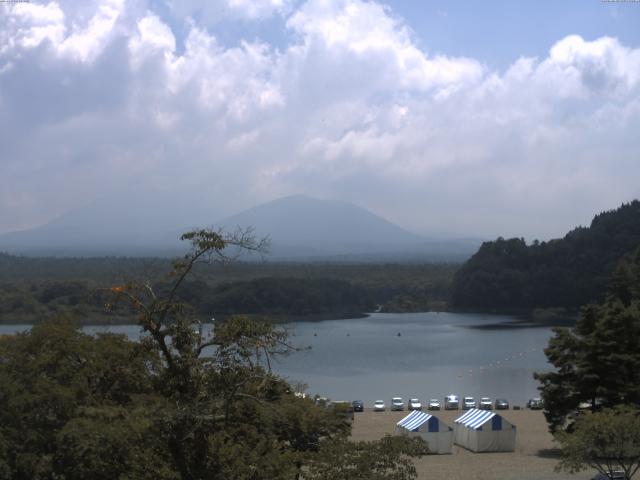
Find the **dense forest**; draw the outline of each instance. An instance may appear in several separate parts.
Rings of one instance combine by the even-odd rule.
[[[252,314],[272,316],[279,320],[309,316],[320,318],[346,318],[372,311],[380,306],[385,311],[420,311],[445,308],[456,264],[398,264],[241,262],[230,265],[198,265],[191,280],[181,285],[178,296],[198,314],[211,315]],[[32,258],[0,254],[0,323],[37,323],[56,315],[65,314],[84,323],[127,323],[132,321],[132,313],[121,307],[107,310],[104,289],[131,279],[151,284],[160,291],[167,285],[165,273],[172,268],[169,259],[155,258]]]
[[[569,232],[565,237],[545,242],[534,241],[530,246],[522,239],[499,239],[483,244],[475,255],[465,263],[455,275],[452,287],[451,302],[454,308],[466,308],[495,310],[563,307],[567,309],[576,309],[582,305],[601,298],[605,293],[608,280],[614,268],[623,256],[640,245],[640,201],[635,200],[616,209],[597,214],[589,227],[579,227]]]

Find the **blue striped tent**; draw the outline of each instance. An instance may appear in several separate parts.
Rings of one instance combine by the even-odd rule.
[[[455,420],[454,425],[454,443],[475,452],[511,452],[515,450],[516,427],[510,423],[500,415],[491,411],[475,409],[471,409]]]
[[[453,429],[433,415],[419,411],[413,411],[408,415],[397,423],[395,430],[396,434],[421,437],[427,442],[430,453],[445,454],[452,453],[453,437]]]

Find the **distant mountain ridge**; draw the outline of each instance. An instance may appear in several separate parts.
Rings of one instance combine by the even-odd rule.
[[[577,308],[589,302],[599,299],[605,292],[610,275],[622,257],[640,245],[640,201],[634,200],[613,210],[603,212],[595,216],[589,227],[578,227],[566,234],[563,238],[527,245],[523,239],[514,238],[506,240],[502,238],[484,243],[456,274],[452,286],[452,305],[458,308],[489,309],[522,309],[558,307]]]
[[[184,198],[172,192],[136,191],[128,191],[106,198],[100,199],[70,211],[44,225],[26,230],[7,233],[0,235],[0,251],[37,256],[155,256],[174,255],[181,250],[177,234],[172,230],[185,225],[196,224],[203,218],[209,218],[208,223],[212,223],[214,211],[191,198]]]
[[[312,256],[358,254],[400,250],[425,242],[424,238],[409,232],[386,220],[354,204],[330,200],[321,200],[301,195],[294,195],[275,200],[249,209],[221,221],[220,225],[227,230],[231,230],[237,226],[252,226],[257,236],[269,235],[272,245],[272,253],[276,256]]]
[[[410,232],[367,210],[350,203],[331,200],[321,200],[301,195],[293,195],[262,204],[216,222],[201,205],[197,215],[176,200],[138,199],[134,202],[123,198],[117,204],[107,201],[80,208],[44,226],[29,230],[0,235],[0,251],[40,256],[174,256],[183,253],[185,246],[178,241],[180,234],[194,226],[212,226],[232,230],[238,227],[252,227],[257,237],[268,236],[271,240],[270,259],[301,261],[410,261],[414,260],[461,261],[470,256],[480,242],[472,240],[430,240]],[[173,215],[162,216],[169,208]]]

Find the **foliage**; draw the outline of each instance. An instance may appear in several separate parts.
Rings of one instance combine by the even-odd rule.
[[[325,469],[329,453],[347,472],[355,462],[362,467],[362,478],[406,480],[416,477],[407,457],[422,454],[419,444],[385,440],[368,444],[367,449],[377,453],[373,458],[361,445],[347,441],[351,426],[337,410],[321,407],[294,395],[290,386],[270,370],[270,358],[290,351],[284,330],[240,316],[216,323],[212,334],[206,336],[198,323],[193,323],[193,312],[180,300],[179,289],[200,262],[229,260],[233,248],[261,251],[264,246],[248,235],[224,236],[219,232],[200,230],[185,235],[193,249],[176,263],[165,281],[172,286],[159,295],[152,284],[131,281],[107,289],[115,309],[125,302],[137,315],[143,334],[141,342],[131,342],[123,336],[109,334],[92,336],[81,333],[75,324],[62,319],[37,325],[29,332],[0,338],[0,479],[156,479],[165,480],[234,479],[271,480],[316,477]]]
[[[484,243],[456,274],[452,286],[452,305],[459,308],[504,309],[526,309],[554,307],[577,308],[589,302],[601,299],[605,292],[608,279],[620,258],[640,245],[640,201],[635,200],[614,210],[596,215],[589,228],[581,227],[574,229],[563,238],[544,242],[535,241],[530,245],[518,238],[507,239],[499,238],[495,241]]]
[[[170,464],[160,453],[154,437],[154,426],[152,418],[145,412],[139,410],[144,406],[131,405],[127,407],[115,406],[86,407],[78,409],[77,414],[61,428],[55,437],[52,470],[70,480],[82,480],[86,479],[109,480],[116,478],[137,478],[176,479],[177,477]]]
[[[50,478],[59,468],[69,466],[68,455],[58,450],[57,445],[73,449],[71,440],[83,421],[88,421],[99,410],[121,411],[132,407],[152,392],[158,357],[143,345],[129,342],[122,336],[104,334],[94,337],[83,334],[71,323],[62,319],[54,323],[36,326],[29,332],[0,338],[0,438],[5,446],[0,453],[3,457],[0,461],[11,473],[10,478],[17,479]],[[88,463],[103,462],[99,451],[89,449],[84,440],[80,446],[82,458],[74,457],[78,470]],[[117,430],[125,427],[116,420],[105,423],[112,431],[114,440],[118,440]]]
[[[244,314],[274,315],[280,320],[308,315],[325,318],[345,318],[371,311],[380,303],[386,312],[445,310],[449,286],[457,265],[439,264],[355,264],[321,263],[302,264],[288,263],[235,262],[223,265],[204,263],[197,264],[189,278],[183,282],[178,293],[180,299],[198,313],[221,315]],[[163,268],[170,269],[172,265],[165,259],[105,258],[26,258],[0,254],[0,323],[34,323],[59,315],[71,316],[84,323],[131,323],[136,320],[131,308],[121,308],[108,312],[103,309],[108,299],[97,287],[106,284],[125,284],[131,280],[151,285],[158,294],[167,294],[172,285],[163,275]]]
[[[597,413],[585,412],[578,416],[572,433],[560,432],[555,437],[561,445],[562,459],[557,469],[562,469],[573,473],[581,471],[588,467],[594,468],[603,475],[609,475],[612,479],[614,471],[623,471],[626,479],[631,479],[640,467],[640,411],[634,408],[626,407],[618,407],[613,409],[605,409]]]
[[[542,383],[540,388],[546,407],[545,415],[552,431],[564,428],[571,428],[571,420],[579,409],[580,404],[588,404],[592,411],[621,404],[640,405],[640,316],[640,247],[631,255],[625,256],[614,274],[609,293],[603,303],[587,305],[573,330],[554,328],[554,333],[545,352],[550,362],[556,370],[548,373],[536,374],[536,378]]]
[[[392,437],[387,435],[377,442],[350,442],[342,440],[335,440],[327,442],[323,445],[319,455],[309,464],[309,471],[304,474],[305,480],[400,480],[416,477],[416,469],[410,457],[423,455],[427,453],[426,443],[420,439],[401,436]]]
[[[283,315],[338,314],[342,312],[346,315],[372,311],[375,306],[374,296],[370,290],[360,286],[355,286],[343,280],[331,279],[265,278],[219,285],[198,302],[204,312],[209,311],[224,314],[233,314],[237,313],[248,314]]]

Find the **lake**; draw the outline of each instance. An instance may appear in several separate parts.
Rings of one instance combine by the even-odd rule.
[[[512,327],[513,317],[496,315],[428,312],[429,313],[389,314],[375,313],[366,318],[312,322],[293,322],[286,325],[292,343],[303,350],[273,362],[273,369],[293,382],[305,382],[309,387],[307,392],[342,400],[362,399],[368,407],[378,398],[389,402],[392,396],[419,397],[423,402],[432,397],[441,399],[449,393],[509,399],[511,403],[523,405],[529,397],[537,396],[537,383],[532,377],[534,371],[544,371],[550,369],[543,352],[552,333],[548,327],[524,326]],[[133,339],[139,338],[139,327],[129,326],[96,326],[84,327],[90,333],[107,330],[116,333],[124,333]],[[0,325],[0,333],[11,333],[29,328],[23,325]]]

